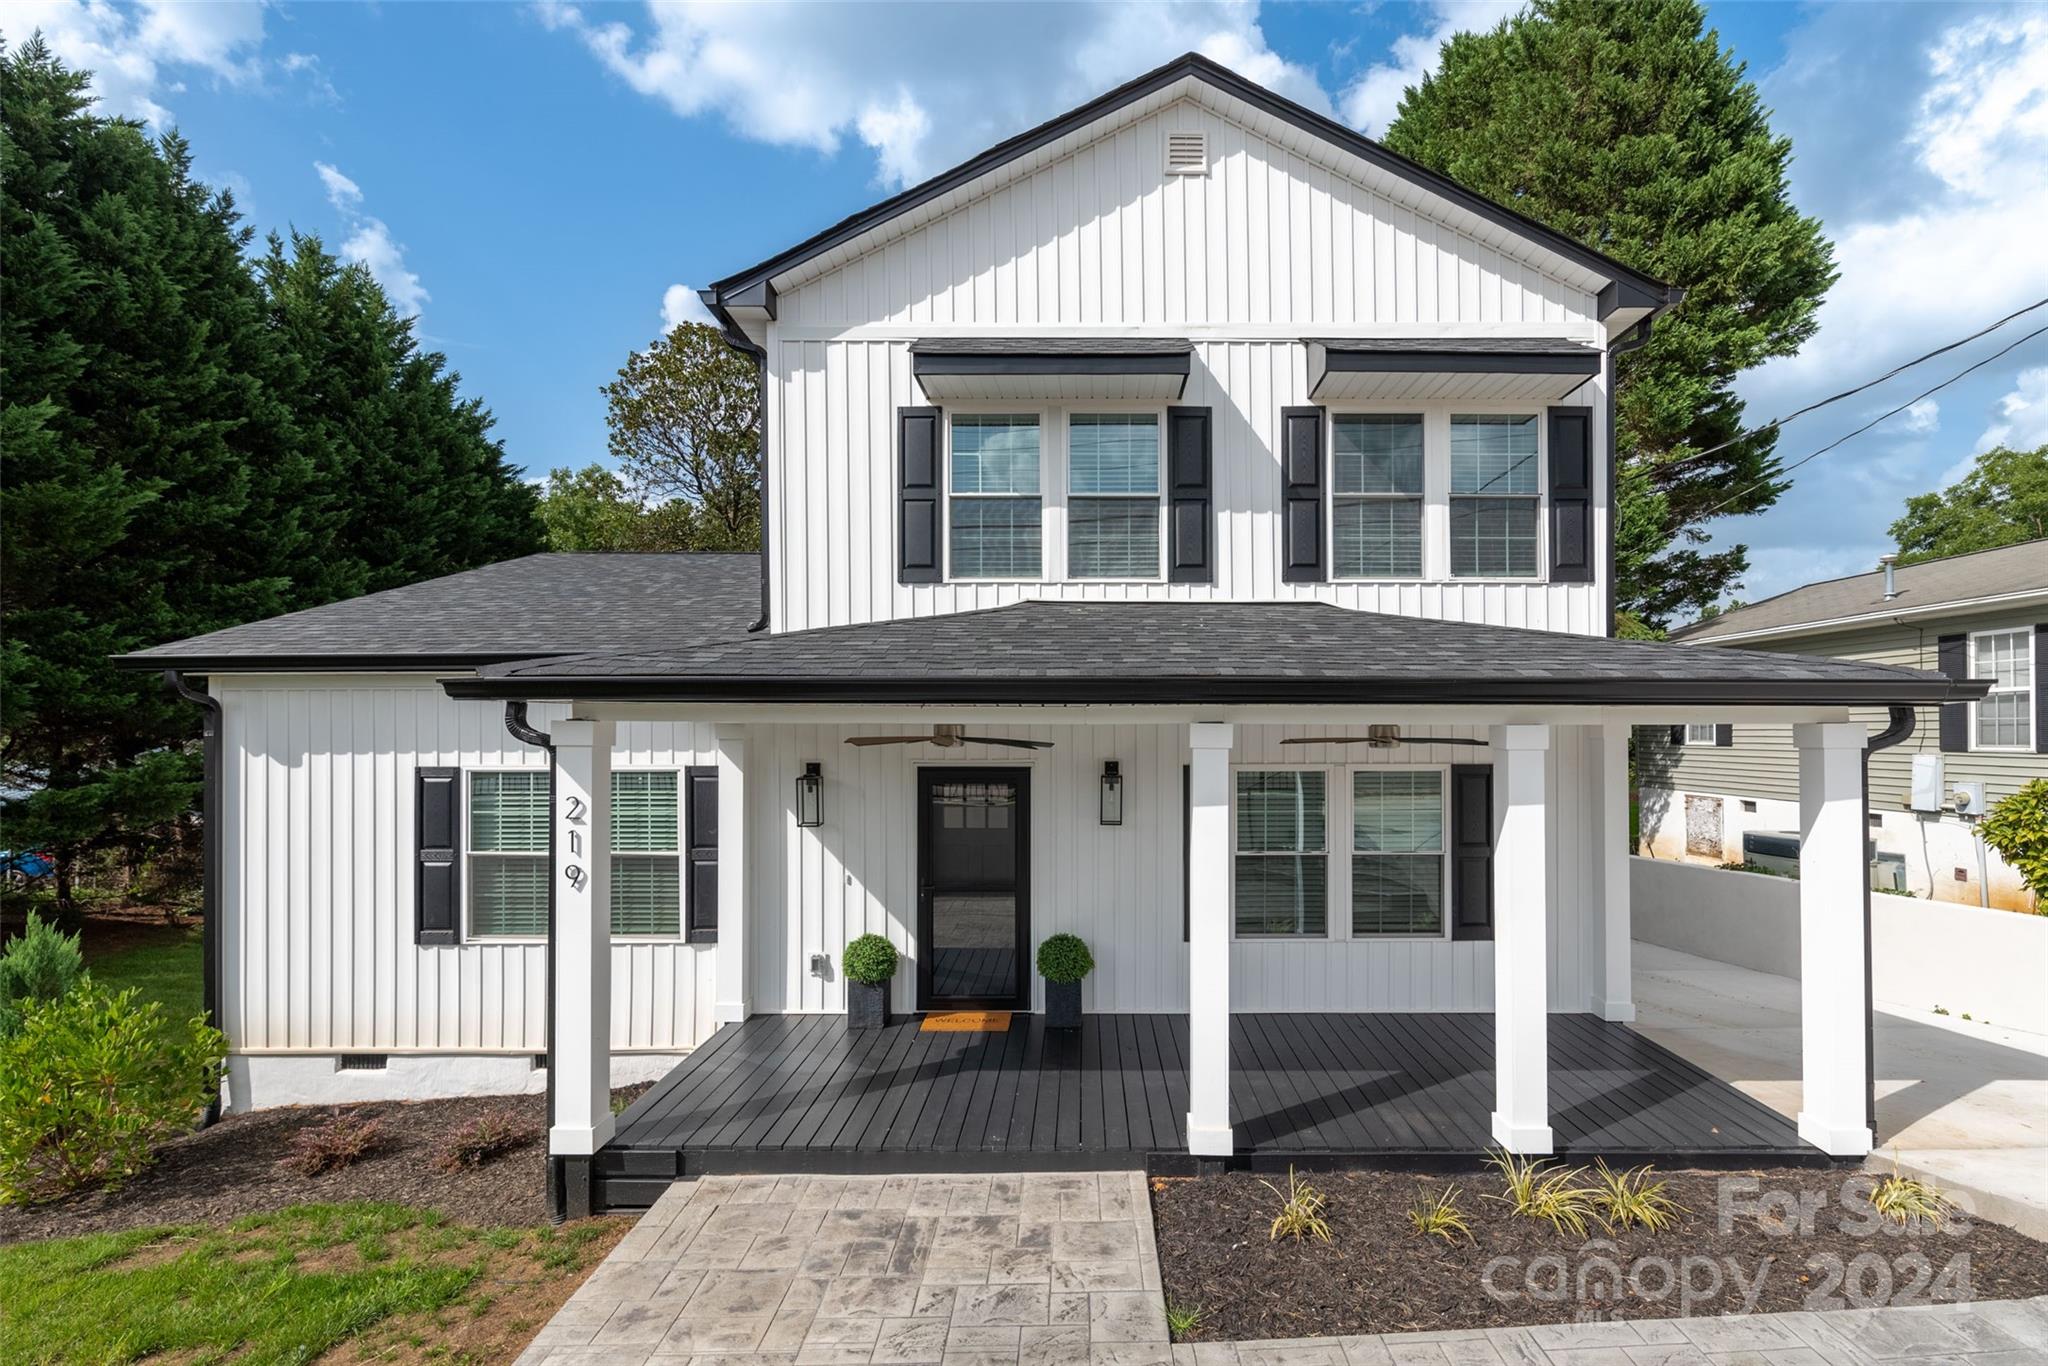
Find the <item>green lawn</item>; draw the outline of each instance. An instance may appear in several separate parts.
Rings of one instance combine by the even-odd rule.
[[[83,941],[87,967],[97,982],[115,989],[140,988],[145,999],[163,1002],[173,1018],[186,1019],[200,1012],[202,992],[202,932],[198,926],[180,927],[165,926],[147,942],[133,943],[113,951],[94,952],[89,927]]]
[[[169,1353],[182,1362],[294,1363],[312,1360],[338,1344],[353,1342],[365,1356],[400,1346],[452,1361],[504,1359],[515,1352],[621,1232],[598,1220],[551,1230],[477,1229],[448,1223],[437,1215],[390,1204],[307,1205],[218,1227],[159,1228],[0,1247],[0,1363],[123,1362]]]

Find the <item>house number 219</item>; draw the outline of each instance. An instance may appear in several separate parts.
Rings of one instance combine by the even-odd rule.
[[[582,798],[570,794],[566,799],[565,819],[571,828],[567,831],[569,852],[572,857],[581,857],[583,853],[583,839],[581,829],[577,828],[586,823],[587,805]],[[563,875],[573,890],[582,892],[590,876],[580,864],[572,862],[563,867]]]

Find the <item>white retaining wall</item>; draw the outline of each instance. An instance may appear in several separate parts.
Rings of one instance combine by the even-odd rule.
[[[2048,1036],[2048,916],[1872,893],[1873,991],[1875,1002],[1923,1011],[1942,1010]],[[1796,978],[1800,975],[1797,880],[1633,856],[1630,875],[1633,933],[1640,940],[1759,971]]]

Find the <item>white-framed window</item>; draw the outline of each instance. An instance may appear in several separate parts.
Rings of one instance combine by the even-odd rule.
[[[1233,921],[1237,937],[1327,937],[1329,921],[1328,774],[1322,769],[1246,769],[1233,773]]]
[[[1972,705],[1971,748],[1977,750],[2008,750],[2031,752],[2036,742],[2033,733],[2035,673],[2033,654],[2034,631],[2028,627],[1973,633],[1970,637],[1970,678],[1991,680],[1990,694]]]
[[[1539,415],[1518,413],[1453,413],[1450,418],[1449,566],[1451,577],[1530,578],[1542,572],[1541,527],[1542,479]]]
[[[948,520],[950,577],[957,579],[1039,579],[1043,573],[1044,509],[1042,474],[1042,420],[1037,413],[959,413],[950,417],[948,461]]]
[[[1424,418],[1418,414],[1345,413],[1332,418],[1332,573],[1339,578],[1419,578],[1424,573],[1423,522],[1425,451]]]
[[[611,820],[612,836],[610,910],[612,935],[624,937],[678,937],[682,931],[680,774],[675,770],[613,770]]]
[[[1448,825],[1448,783],[1445,769],[1372,766],[1351,769],[1350,930],[1353,938],[1400,937],[1440,938],[1445,934],[1448,891],[1447,829]]]
[[[546,934],[549,879],[548,848],[548,774],[544,769],[473,770],[468,774],[466,870],[468,939],[538,938]]]
[[[1687,746],[1715,746],[1718,742],[1718,726],[1714,723],[1687,723],[1683,730],[1683,744]]]
[[[1075,579],[1151,579],[1160,576],[1162,512],[1162,442],[1160,418],[1156,413],[1073,412],[1066,423],[1067,503],[1067,577]]]

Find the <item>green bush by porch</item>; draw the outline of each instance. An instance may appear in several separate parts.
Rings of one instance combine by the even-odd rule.
[[[843,970],[849,980],[870,985],[880,985],[893,979],[898,966],[898,952],[886,938],[876,934],[863,934],[849,943],[842,957]]]
[[[1082,939],[1070,933],[1060,933],[1050,936],[1040,944],[1036,957],[1037,970],[1046,981],[1054,983],[1072,983],[1081,981],[1095,966],[1091,951]]]

